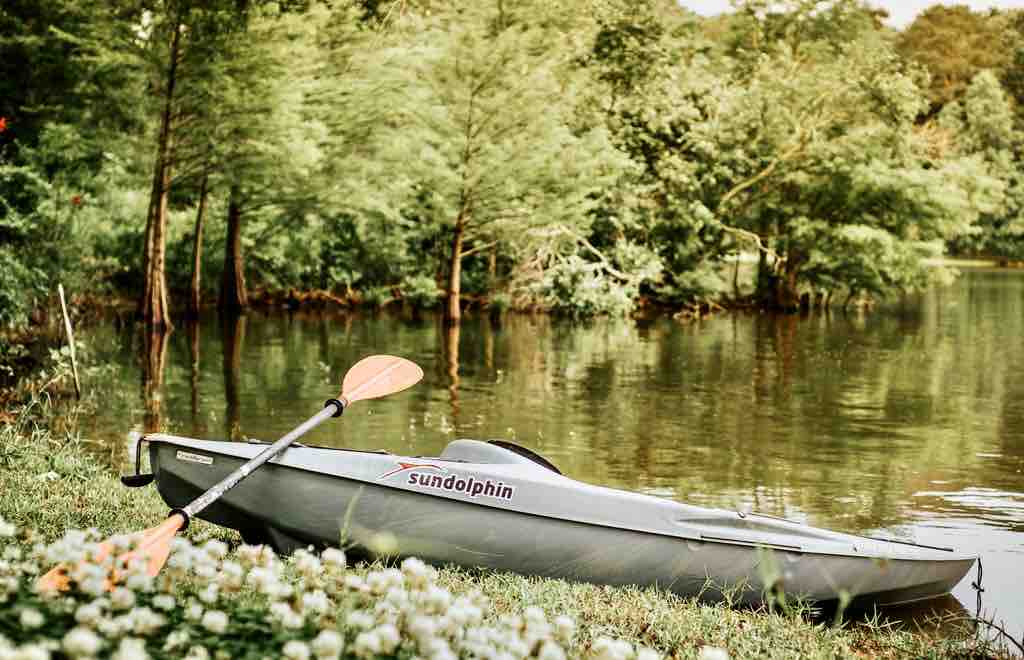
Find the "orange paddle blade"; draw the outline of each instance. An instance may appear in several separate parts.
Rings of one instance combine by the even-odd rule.
[[[174,514],[161,524],[140,533],[140,538],[135,548],[117,557],[115,566],[123,566],[134,559],[144,559],[146,563],[146,573],[155,577],[160,571],[169,557],[173,539],[178,531],[185,525],[185,518],[179,514]],[[69,588],[70,576],[67,567],[59,565],[38,579],[37,585],[40,590],[53,590],[64,591]],[[104,541],[94,556],[94,561],[101,562],[107,558],[115,547],[110,541]],[[108,589],[112,589],[118,578],[115,570],[108,584]]]
[[[406,359],[388,355],[374,355],[361,360],[347,371],[339,398],[347,405],[356,401],[377,398],[402,391],[416,383],[423,377],[423,371],[418,365]]]

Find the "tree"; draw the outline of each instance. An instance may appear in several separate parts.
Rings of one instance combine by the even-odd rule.
[[[575,88],[561,83],[555,69],[556,60],[540,37],[542,32],[527,25],[496,27],[490,10],[467,6],[457,13],[410,26],[407,43],[380,54],[379,68],[368,69],[371,80],[388,81],[387,92],[363,99],[374,107],[371,114],[385,118],[374,134],[372,156],[360,164],[365,173],[357,184],[365,193],[352,200],[364,209],[397,219],[411,211],[422,221],[444,229],[448,246],[446,319],[459,320],[463,259],[498,242],[527,251],[551,237],[539,230],[561,227],[558,238],[578,236],[596,192],[611,179],[623,162],[600,129],[576,135],[567,123]],[[381,114],[381,104],[394,111]]]
[[[122,59],[103,57],[97,44],[121,38],[127,31],[126,26],[138,15],[127,2],[67,2],[59,0],[41,6],[32,2],[9,2],[0,11],[0,114],[4,127],[0,132],[0,323],[24,323],[32,307],[46,298],[58,275],[67,286],[74,287],[78,278],[85,277],[89,254],[84,245],[68,249],[80,236],[84,218],[90,217],[110,170],[117,169],[108,153],[113,146],[123,143],[121,136],[137,128],[140,117],[133,100],[140,94],[142,80],[133,64]]]
[[[1020,158],[1024,145],[1014,128],[1015,117],[1012,105],[994,72],[985,70],[976,75],[961,99],[947,104],[939,115],[937,129],[949,135],[949,149],[952,156],[979,160],[991,175],[1000,181],[1007,193],[1003,204],[981,216],[976,230],[952,243],[955,249],[976,253],[981,252],[1013,258],[1021,256],[1024,252],[1024,167]]]
[[[923,11],[900,36],[898,47],[902,55],[924,66],[931,76],[929,95],[933,107],[936,111],[946,104],[961,97],[976,74],[983,69],[1001,69],[1007,64],[1012,51],[1007,40],[1008,35],[1001,17],[974,12],[966,5],[947,6],[936,4]]]
[[[247,217],[263,214],[267,223],[280,222],[280,218],[267,215],[271,208],[284,215],[304,216],[317,194],[306,185],[321,156],[318,143],[323,137],[323,126],[307,116],[306,97],[316,71],[306,63],[313,59],[314,38],[319,20],[325,17],[322,11],[303,13],[281,13],[273,2],[250,7],[247,0],[240,0],[237,7],[238,31],[235,38],[221,53],[227,64],[227,72],[219,81],[216,96],[220,109],[217,129],[220,137],[214,149],[214,161],[224,173],[224,182],[228,189],[227,230],[219,302],[221,309],[240,310],[248,306],[245,271],[243,224]]]
[[[130,42],[119,44],[134,54],[146,67],[154,94],[150,111],[155,121],[153,171],[143,253],[143,291],[139,306],[140,315],[148,326],[167,327],[171,325],[165,262],[169,207],[172,187],[175,181],[204,174],[208,165],[212,131],[216,124],[209,119],[211,92],[221,76],[219,53],[228,41],[231,16],[222,3],[200,2],[196,0],[169,0],[160,6],[160,10],[149,13],[145,31]]]
[[[882,293],[923,283],[926,274],[921,257],[941,253],[943,240],[967,231],[980,212],[998,203],[1001,187],[974,161],[931,159],[925,141],[915,134],[915,118],[925,109],[920,93],[880,33],[860,27],[848,41],[800,39],[798,53],[787,39],[762,45],[762,54],[756,59],[706,56],[699,51],[645,85],[643,100],[617,134],[636,145],[634,152],[642,155],[658,205],[649,230],[678,288],[699,264],[750,248],[761,256],[758,299],[762,305],[794,310],[802,293],[837,291]]]

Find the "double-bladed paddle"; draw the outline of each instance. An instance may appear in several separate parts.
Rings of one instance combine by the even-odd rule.
[[[347,407],[357,401],[378,398],[402,391],[422,379],[423,371],[417,364],[403,358],[385,355],[375,355],[363,359],[350,368],[343,380],[342,390],[337,399],[331,399],[326,402],[324,409],[265,449],[183,508],[174,510],[162,524],[144,531],[134,549],[118,557],[115,566],[122,566],[134,559],[145,560],[147,573],[155,577],[168,559],[174,535],[188,526],[189,520],[211,504],[265,463],[282,452],[298,438],[330,417],[340,416]],[[58,566],[39,578],[39,589],[65,590],[70,582],[67,566]],[[109,540],[100,544],[95,556],[96,561],[102,561],[114,551],[114,543]]]

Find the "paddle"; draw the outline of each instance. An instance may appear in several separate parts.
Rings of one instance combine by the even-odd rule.
[[[423,371],[417,364],[403,358],[385,355],[374,355],[359,361],[346,373],[339,398],[327,400],[324,409],[265,449],[183,508],[174,510],[162,524],[141,532],[141,538],[133,550],[118,557],[115,566],[122,566],[134,559],[145,560],[148,575],[156,576],[168,559],[174,535],[188,526],[189,520],[215,501],[265,463],[279,454],[298,438],[330,417],[340,416],[347,407],[356,401],[378,398],[402,391],[422,379]],[[69,586],[70,577],[66,566],[57,566],[38,580],[39,589],[64,590]],[[109,540],[102,543],[94,556],[96,561],[104,561],[114,550],[114,543]]]

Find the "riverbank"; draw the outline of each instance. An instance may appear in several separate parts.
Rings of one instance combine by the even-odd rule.
[[[0,632],[13,646],[34,644],[72,651],[79,644],[105,652],[141,650],[154,657],[174,657],[191,651],[196,658],[228,651],[233,658],[283,652],[287,657],[304,658],[319,649],[326,658],[337,645],[347,657],[455,657],[470,654],[474,644],[522,657],[650,658],[657,654],[678,658],[815,657],[844,658],[999,657],[965,627],[962,634],[938,638],[902,630],[875,620],[838,626],[821,624],[802,610],[785,613],[734,609],[723,605],[705,605],[652,590],[619,589],[449,568],[434,572],[411,562],[398,571],[378,565],[339,568],[336,555],[256,562],[234,532],[196,521],[186,538],[208,550],[192,550],[196,571],[164,571],[172,583],[156,582],[156,591],[105,597],[91,610],[92,597],[78,592],[71,600],[42,600],[32,592],[33,574],[48,567],[31,546],[60,538],[67,530],[94,528],[99,537],[151,527],[167,513],[154,488],[125,490],[114,474],[85,451],[90,441],[71,429],[55,435],[45,419],[30,413],[0,428],[0,517],[21,532],[3,548],[8,576],[6,603],[0,610]],[[281,586],[275,596],[261,580],[275,580]],[[132,604],[119,610],[117,597]],[[36,627],[23,625],[39,620],[47,622]]]

